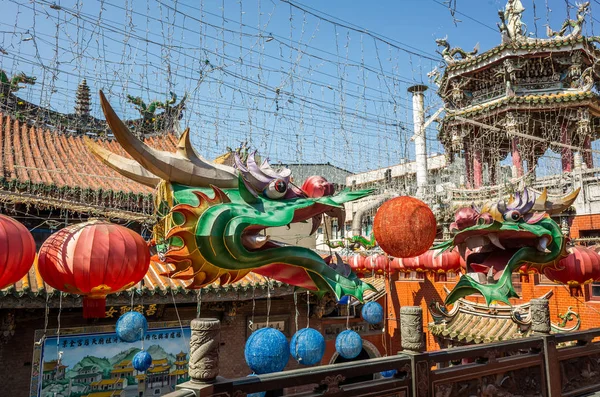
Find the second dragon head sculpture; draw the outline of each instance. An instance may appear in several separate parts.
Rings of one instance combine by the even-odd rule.
[[[538,197],[526,187],[523,192],[517,193],[508,205],[502,200],[486,204],[480,209],[473,207],[465,207],[457,211],[454,222],[450,227],[454,234],[453,238],[435,247],[443,251],[457,247],[467,266],[467,274],[462,277],[447,297],[445,304],[451,304],[463,297],[473,294],[479,294],[484,297],[488,305],[495,301],[509,303],[509,298],[519,298],[512,284],[512,273],[525,265],[542,273],[543,269],[557,264],[566,254],[566,239],[559,226],[550,216],[559,214],[571,206],[579,193],[579,189],[568,195],[553,202],[548,199],[546,190]]]

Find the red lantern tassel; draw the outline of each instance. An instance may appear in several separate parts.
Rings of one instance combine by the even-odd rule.
[[[83,318],[106,318],[106,297],[84,297],[83,302]]]

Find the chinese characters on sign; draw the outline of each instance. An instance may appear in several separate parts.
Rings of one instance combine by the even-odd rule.
[[[142,305],[130,306],[121,306],[117,308],[111,306],[106,312],[106,318],[114,318],[124,314],[130,311],[136,311],[148,317],[154,316],[158,312],[157,304],[151,304],[146,306]]]

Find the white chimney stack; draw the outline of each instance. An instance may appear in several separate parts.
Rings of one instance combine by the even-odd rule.
[[[427,89],[427,86],[423,85],[416,85],[408,88],[408,92],[413,94],[412,102],[413,108],[414,140],[415,144],[416,166],[417,196],[422,197],[424,196],[424,189],[427,184],[427,160],[426,137],[424,125],[424,93]]]

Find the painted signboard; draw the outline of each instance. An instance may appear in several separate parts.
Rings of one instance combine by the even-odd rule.
[[[143,342],[143,347],[153,358],[152,365],[145,373],[136,371],[132,364],[132,357],[142,349],[142,342],[128,343],[120,341],[114,331],[114,327],[102,327],[61,330],[60,335],[43,336],[36,333],[36,344],[34,352],[34,366],[32,376],[31,397],[145,397],[162,395],[175,390],[175,385],[188,380],[188,359],[190,332],[189,324],[184,327],[161,324],[161,327],[154,326],[149,329]]]

